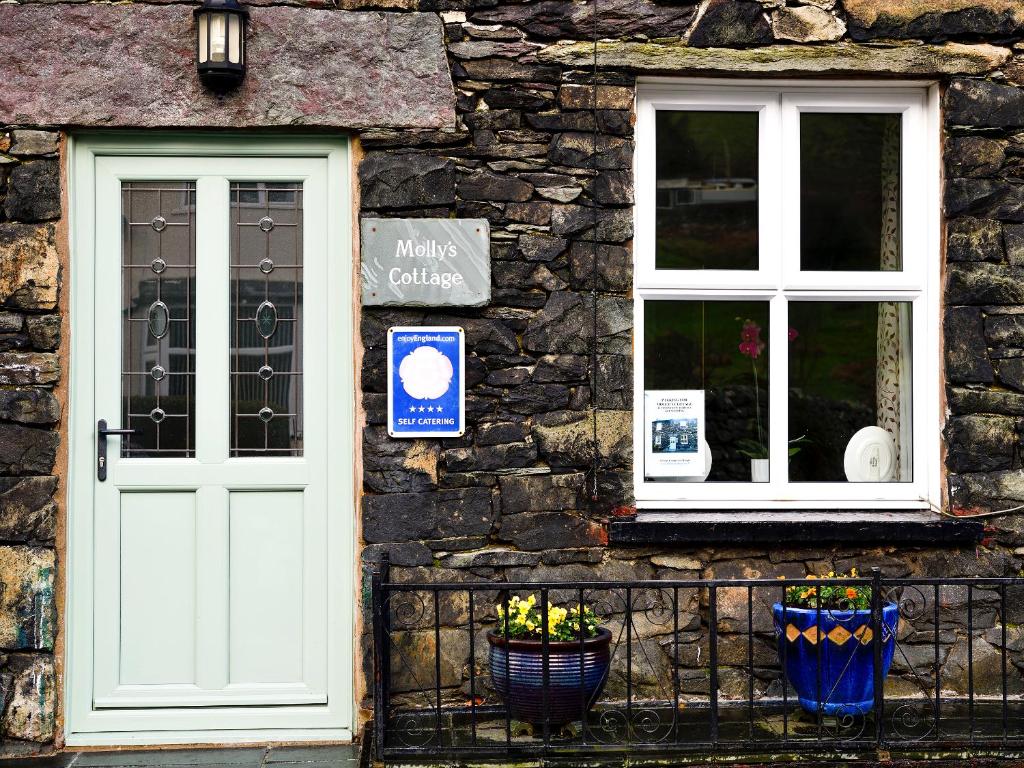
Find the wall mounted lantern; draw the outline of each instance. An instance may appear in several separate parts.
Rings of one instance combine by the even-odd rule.
[[[203,5],[195,10],[197,37],[196,59],[198,74],[205,84],[217,91],[227,91],[241,83],[245,75],[245,27],[248,11],[235,0],[204,0]]]

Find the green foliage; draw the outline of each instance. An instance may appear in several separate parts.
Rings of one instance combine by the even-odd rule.
[[[820,605],[821,609],[844,610],[862,610],[871,608],[871,588],[867,586],[838,584],[836,585],[819,585],[794,586],[786,588],[785,599],[787,606],[811,609],[818,608],[818,596],[820,593]],[[829,572],[827,579],[840,579],[857,578],[857,572],[855,568],[848,574],[836,574]],[[816,580],[816,576],[808,574],[807,579]]]
[[[769,458],[767,445],[760,443],[756,440],[752,439],[742,439],[736,441],[739,453],[751,459],[767,459]],[[799,437],[789,441],[788,456],[791,458],[799,453],[803,445],[811,442],[805,434]]]

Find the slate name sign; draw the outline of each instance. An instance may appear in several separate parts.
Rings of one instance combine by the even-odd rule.
[[[364,306],[480,306],[489,303],[491,287],[489,243],[489,223],[483,219],[368,219],[361,221],[362,283],[362,302]]]

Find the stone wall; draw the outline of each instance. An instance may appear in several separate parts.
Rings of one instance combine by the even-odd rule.
[[[139,3],[123,6],[51,3],[4,4],[0,14],[36,21],[28,31],[74,24],[80,32],[55,49],[52,35],[5,38],[0,118],[0,245],[0,650],[4,752],[53,742],[57,695],[52,654],[57,622],[53,594],[55,549],[59,405],[52,388],[66,382],[59,366],[57,221],[61,215],[56,126],[303,126],[359,129],[365,155],[358,170],[363,216],[485,216],[492,224],[493,301],[484,309],[465,311],[364,310],[362,531],[364,564],[389,551],[397,579],[439,581],[777,576],[881,565],[888,575],[1008,575],[1024,566],[1024,521],[1012,515],[993,519],[982,547],[970,549],[774,545],[628,549],[608,545],[605,523],[617,508],[631,506],[632,378],[632,105],[637,74],[913,76],[943,80],[948,230],[944,269],[950,510],[994,509],[1024,503],[1021,439],[1024,411],[1024,20],[1014,0],[806,0],[602,1],[597,4],[567,0],[356,0],[258,3],[256,57],[246,90],[221,101],[193,89],[183,9],[161,5],[161,24],[144,23],[156,10]],[[459,440],[390,441],[385,432],[384,335],[389,324],[460,324],[467,329],[468,432]],[[388,80],[380,81],[375,57],[350,56],[352,20],[389,43]],[[590,412],[592,289],[596,292],[598,325],[596,442]],[[130,81],[146,35],[168,36],[145,61],[146,78]],[[467,659],[455,652],[445,686],[457,693],[465,679]],[[442,24],[448,55],[434,58],[421,45]],[[92,22],[112,14],[131,45],[110,49],[110,24]],[[962,659],[962,626],[950,628],[948,659]],[[95,77],[83,77],[82,67],[104,51],[112,57]],[[596,94],[591,73],[594,29],[601,39]],[[454,84],[455,125],[447,82],[437,80],[446,58]],[[408,104],[394,89],[413,87],[430,104]],[[307,60],[277,56],[277,39],[286,52],[308,43]],[[981,613],[987,629],[1014,620],[993,610]],[[412,64],[394,55],[396,45],[417,43]],[[319,30],[313,37],[286,34],[290,22]],[[369,664],[369,634],[363,635],[362,660]]]
[[[1024,564],[1023,518],[991,518],[982,546],[971,548],[771,545],[625,548],[607,544],[606,522],[631,504],[632,383],[631,284],[633,101],[637,74],[822,74],[927,76],[942,81],[948,242],[944,272],[948,421],[945,432],[950,512],[961,514],[1016,506],[1024,500],[1020,434],[1024,419],[1024,86],[1024,20],[1018,7],[999,2],[883,3],[860,0],[795,3],[712,0],[701,3],[600,2],[595,20],[592,3],[542,2],[469,2],[443,14],[456,93],[459,129],[453,132],[371,132],[362,135],[366,155],[360,168],[363,216],[481,216],[491,221],[494,299],[488,307],[473,312],[364,309],[362,388],[365,408],[363,502],[364,564],[389,551],[394,579],[454,582],[803,576],[879,565],[888,576],[1016,575]],[[385,434],[385,331],[390,324],[461,324],[467,329],[467,434],[460,440],[391,441]],[[443,679],[450,696],[467,696],[466,608],[454,596],[444,609]],[[942,673],[954,688],[964,685],[965,607],[963,595],[943,593]],[[1018,600],[1012,598],[1008,616],[979,608],[974,658],[996,663],[1000,622],[1020,622]],[[597,295],[597,494],[593,493],[590,372],[592,288]],[[664,631],[637,635],[653,681],[672,675]],[[745,646],[745,604],[719,605],[724,648]],[[411,677],[433,682],[431,635],[414,632],[402,638],[427,665]],[[926,637],[907,622],[900,634],[913,659],[931,652]],[[758,664],[770,665],[769,616],[759,605]],[[694,599],[693,649],[706,642],[706,604]],[[904,694],[913,675],[904,659],[890,687]],[[706,657],[682,664],[700,690]],[[592,69],[594,27],[599,35],[596,111]],[[1024,689],[1019,669],[1010,665],[1012,691]],[[475,663],[486,674],[482,650]]]
[[[56,501],[59,479],[53,475],[60,443],[56,429],[63,414],[54,390],[62,375],[57,351],[61,343],[58,295],[61,285],[56,226],[61,210],[58,132],[18,128],[11,130],[0,126],[0,586],[0,696],[2,700],[2,751],[10,754],[32,746],[23,742],[51,742],[55,735],[57,688],[53,651],[58,628],[54,587],[56,573],[55,540],[59,515]]]

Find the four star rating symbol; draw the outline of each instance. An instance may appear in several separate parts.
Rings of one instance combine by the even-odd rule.
[[[435,411],[439,413],[443,412],[443,406],[426,406],[428,407],[420,406],[418,407],[413,405],[408,408],[411,413],[420,412],[424,412],[424,410],[431,412]]]

